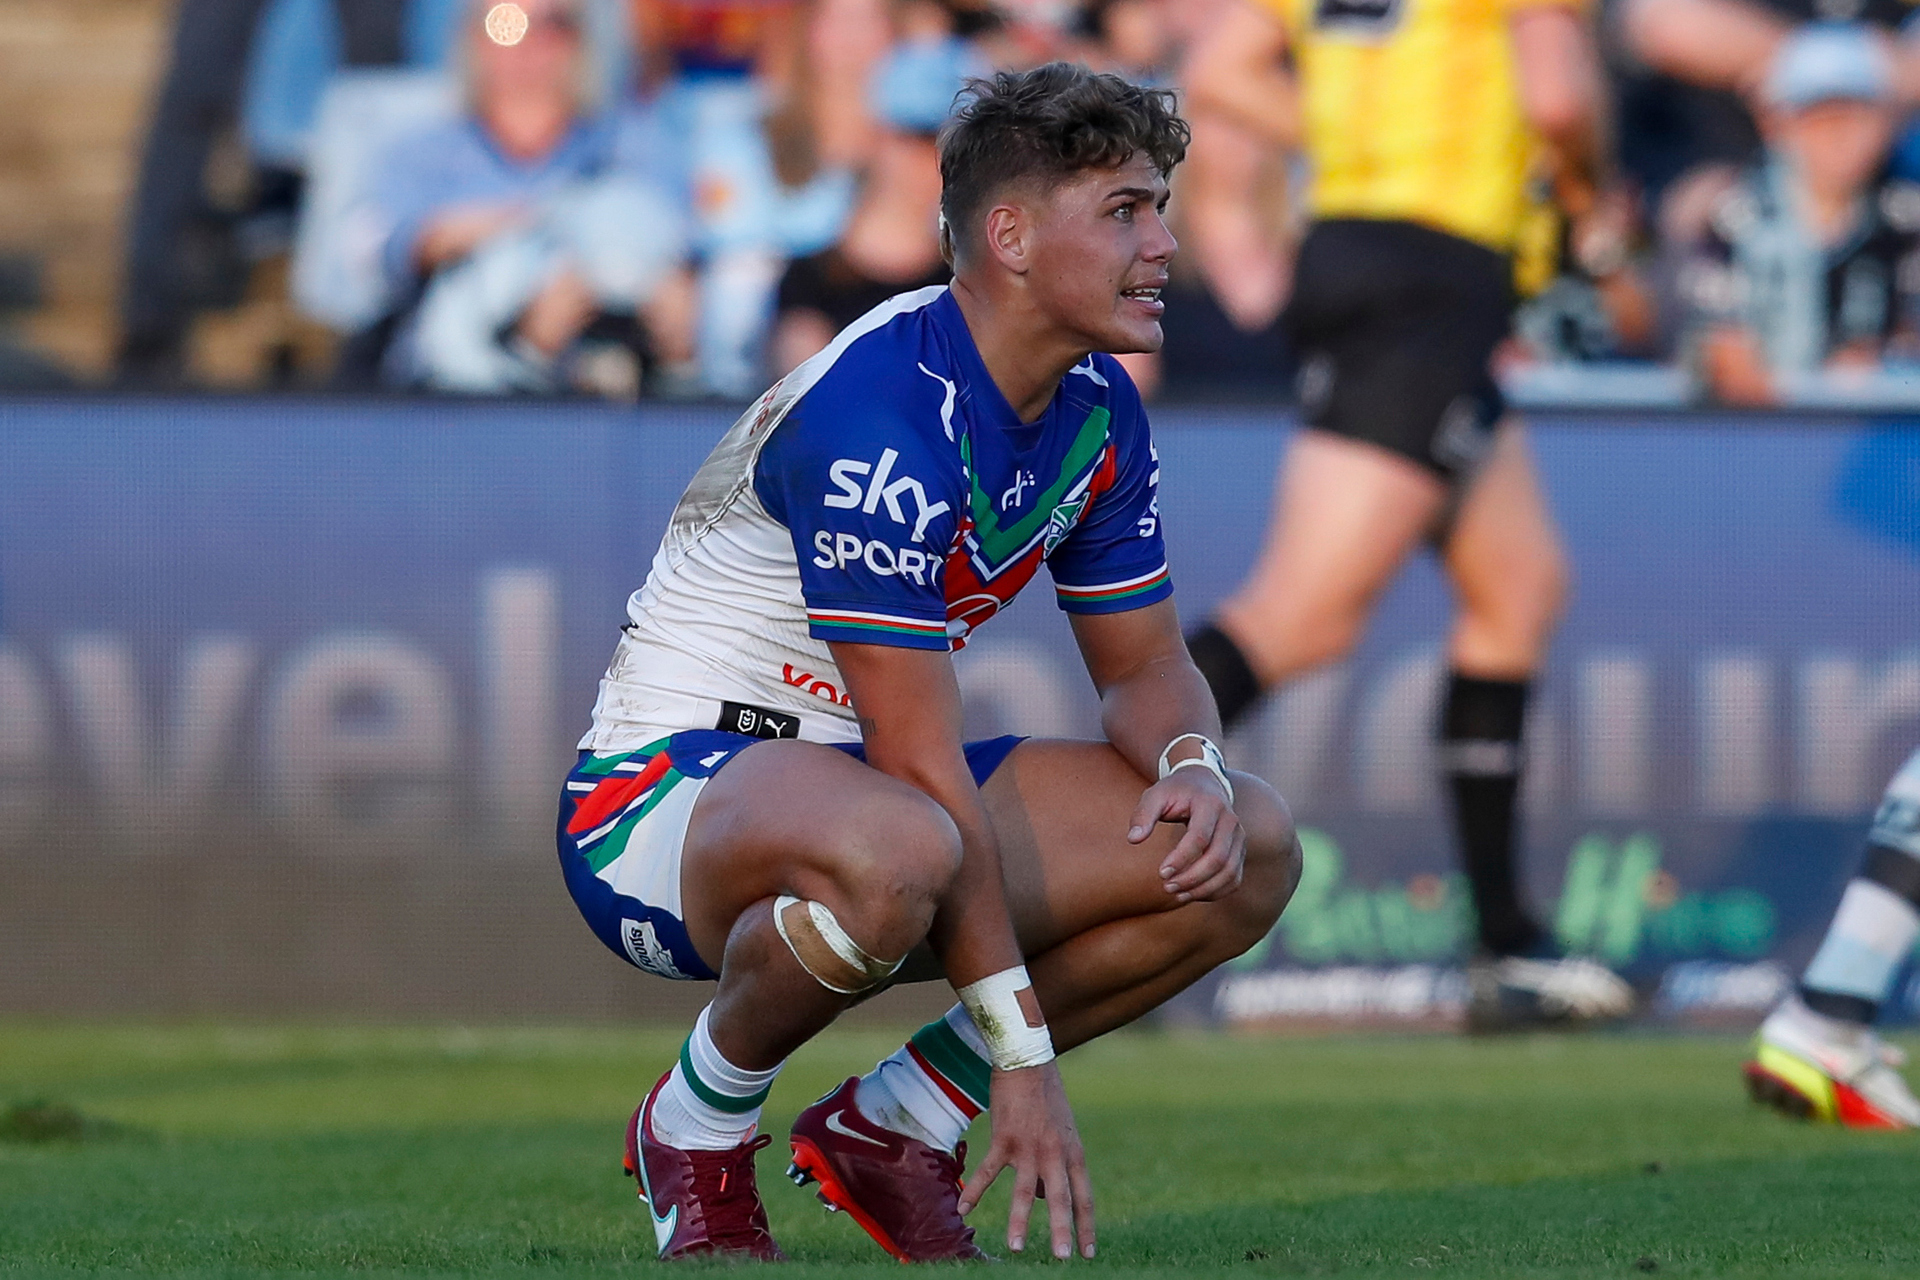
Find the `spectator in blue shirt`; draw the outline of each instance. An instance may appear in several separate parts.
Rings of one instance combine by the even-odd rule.
[[[475,5],[462,50],[466,114],[396,144],[374,186],[384,230],[383,262],[397,298],[418,290],[418,306],[386,357],[387,381],[469,394],[593,390],[625,398],[638,392],[639,367],[605,359],[613,347],[639,348],[670,381],[682,377],[693,356],[692,292],[684,269],[685,221],[669,184],[654,176],[671,170],[664,141],[643,117],[610,113],[583,44],[579,0],[483,0]],[[624,319],[632,322],[631,341],[601,342]]]

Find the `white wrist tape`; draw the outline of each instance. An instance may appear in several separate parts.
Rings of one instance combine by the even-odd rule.
[[[1041,1065],[1055,1059],[1053,1044],[1024,964],[993,974],[958,990],[958,997],[986,1041],[993,1069],[1007,1071]]]
[[[1214,774],[1226,793],[1230,806],[1234,801],[1234,789],[1227,775],[1225,758],[1217,746],[1209,739],[1199,733],[1187,733],[1179,736],[1169,742],[1161,754],[1158,764],[1158,777],[1163,780],[1179,769],[1190,767],[1204,767]],[[1188,740],[1196,740],[1200,745],[1202,754],[1170,764],[1168,758],[1173,748]]]

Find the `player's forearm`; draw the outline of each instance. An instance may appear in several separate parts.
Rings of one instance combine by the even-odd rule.
[[[1623,27],[1630,50],[1654,69],[1683,80],[1708,87],[1746,91],[1758,84],[1779,45],[1791,27],[1761,5],[1740,0],[1629,0],[1623,11]]]
[[[983,809],[976,801],[980,821],[961,827],[962,862],[928,935],[928,943],[956,991],[990,975],[1009,970],[1023,963],[1006,896],[997,842]]]
[[[1511,35],[1515,48],[1521,104],[1529,123],[1550,150],[1556,194],[1566,212],[1577,218],[1586,215],[1600,190],[1606,186],[1610,145],[1606,131],[1606,93],[1595,41],[1581,17],[1551,6],[1526,9],[1511,18]]]
[[[1154,658],[1107,688],[1102,697],[1102,726],[1108,740],[1144,778],[1157,778],[1160,755],[1175,738],[1196,733],[1218,743],[1223,735],[1214,698],[1205,681],[1183,649],[1178,653]]]
[[[1006,901],[995,835],[978,787],[974,782],[962,748],[963,710],[949,656],[864,645],[832,645],[858,713],[868,764],[927,795],[947,813],[959,835],[961,862],[939,906],[927,939],[956,988],[1017,966],[1022,960]]]
[[[1229,6],[1188,57],[1182,76],[1189,111],[1212,111],[1230,119],[1276,145],[1292,148],[1300,145],[1302,126],[1297,83],[1281,62],[1286,46],[1283,30],[1275,19],[1248,3]]]
[[[1268,143],[1291,150],[1300,147],[1303,131],[1297,90],[1294,80],[1283,71],[1276,69],[1267,73],[1231,75],[1212,83],[1200,80],[1190,92],[1190,110],[1197,113],[1212,113],[1251,131]]]

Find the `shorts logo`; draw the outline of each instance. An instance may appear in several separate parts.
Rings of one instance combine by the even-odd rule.
[[[1310,419],[1323,415],[1330,406],[1336,374],[1335,362],[1331,355],[1321,352],[1312,355],[1303,363],[1298,378],[1298,394],[1303,414]]]
[[[1431,447],[1435,462],[1457,470],[1469,470],[1483,460],[1493,442],[1493,423],[1483,398],[1469,393],[1455,398],[1444,410]]]
[[[675,965],[667,948],[661,944],[654,926],[651,922],[629,919],[621,921],[620,935],[626,953],[638,967],[657,976],[677,980],[689,980],[689,976]]]
[[[764,708],[730,701],[723,701],[717,729],[768,740],[798,738],[800,723],[799,717]]]

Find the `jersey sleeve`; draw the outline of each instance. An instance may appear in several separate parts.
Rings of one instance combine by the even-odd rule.
[[[767,510],[790,533],[811,635],[819,640],[950,651],[944,585],[945,558],[957,532],[960,506],[955,487],[959,460],[943,458],[912,426],[912,410],[877,386],[843,399],[825,382],[810,391],[773,433],[761,453],[754,474],[754,490]],[[937,403],[926,415],[938,422]]]
[[[1088,512],[1047,558],[1059,606],[1068,613],[1095,614],[1124,612],[1160,602],[1172,595],[1158,508],[1159,461],[1139,398],[1118,363],[1108,360],[1103,364],[1116,392],[1109,458],[1095,474]]]

